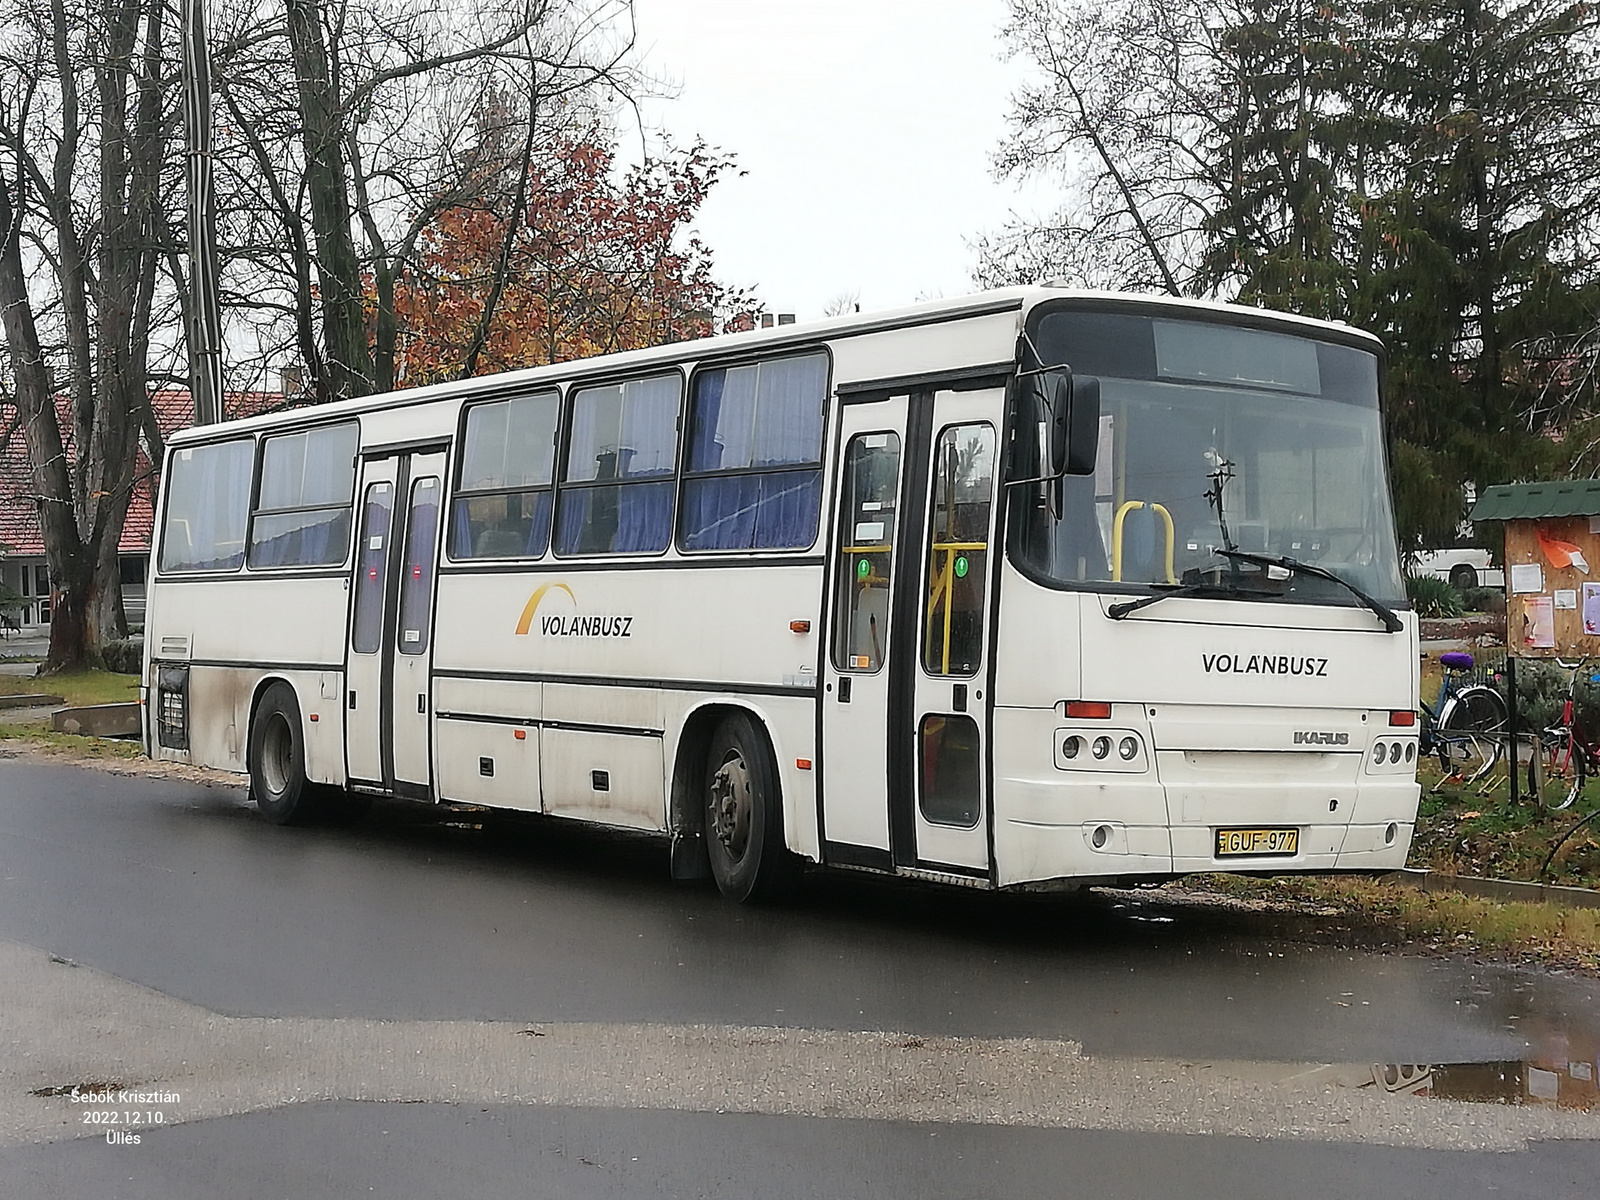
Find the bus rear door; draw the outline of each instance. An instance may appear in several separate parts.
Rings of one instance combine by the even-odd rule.
[[[346,736],[349,781],[416,798],[431,798],[430,677],[434,590],[443,500],[445,453],[431,450],[368,458],[363,463],[358,552],[355,561],[346,669],[347,689]]]

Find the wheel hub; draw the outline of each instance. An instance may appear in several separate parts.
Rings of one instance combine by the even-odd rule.
[[[282,714],[274,713],[269,720],[262,740],[261,765],[265,783],[273,795],[281,795],[287,787],[292,761],[292,735],[287,722]]]
[[[751,804],[751,787],[749,773],[743,758],[735,753],[722,763],[711,780],[709,810],[713,833],[732,859],[741,860],[749,843]]]

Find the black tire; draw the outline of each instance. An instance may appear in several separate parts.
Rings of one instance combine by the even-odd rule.
[[[1503,737],[1507,728],[1508,716],[1505,701],[1495,689],[1482,685],[1470,685],[1461,690],[1441,723],[1443,730],[1454,732],[1466,732]]]
[[[1463,591],[1477,587],[1479,581],[1476,569],[1468,564],[1459,564],[1450,570],[1448,578],[1451,585],[1459,591]]]
[[[1527,775],[1527,792],[1536,804],[1543,804],[1543,791],[1546,784],[1547,767],[1544,761],[1545,752],[1543,738],[1533,737]]]
[[[288,825],[306,824],[326,814],[325,791],[307,780],[305,773],[304,729],[295,692],[287,683],[275,682],[263,694],[251,723],[248,753],[251,795],[263,817],[273,824]]]
[[[784,846],[781,798],[775,762],[767,739],[757,722],[745,713],[732,713],[717,728],[708,747],[703,794],[706,845],[712,876],[723,896],[737,903],[778,900],[790,892],[798,879],[798,863]]]

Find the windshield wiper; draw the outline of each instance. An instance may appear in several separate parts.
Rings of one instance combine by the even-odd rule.
[[[1173,597],[1205,595],[1239,598],[1250,596],[1265,596],[1273,594],[1264,590],[1242,588],[1235,585],[1206,582],[1197,582],[1175,587],[1131,601],[1114,604],[1106,608],[1106,615],[1113,620],[1122,620],[1135,611]]]
[[[1262,554],[1224,547],[1211,547],[1213,553],[1233,561],[1241,561],[1329,580],[1345,588],[1380,619],[1389,633],[1400,632],[1405,624],[1394,611],[1347,580],[1325,568],[1284,556]]]

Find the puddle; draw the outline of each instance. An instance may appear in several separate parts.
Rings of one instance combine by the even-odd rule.
[[[1600,1064],[1593,1059],[1561,1061],[1542,1057],[1537,1060],[1513,1060],[1470,1063],[1339,1065],[1320,1068],[1299,1077],[1299,1081],[1375,1090],[1397,1095],[1409,1095],[1470,1102],[1544,1106],[1587,1111],[1600,1108]]]

